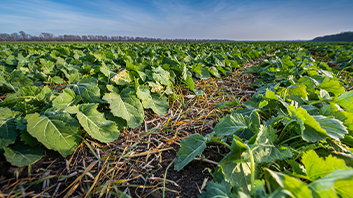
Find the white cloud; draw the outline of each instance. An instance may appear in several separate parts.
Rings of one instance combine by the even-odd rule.
[[[2,30],[17,28],[17,30],[11,30],[17,32],[21,30],[28,31],[34,34],[39,34],[42,32],[52,32],[57,35],[62,34],[104,34],[112,29],[116,30],[133,29],[133,27],[121,22],[114,20],[102,18],[83,13],[82,11],[75,11],[74,7],[67,6],[44,0],[36,0],[24,2],[14,1],[13,4],[20,5],[15,7],[9,6],[6,8],[10,11],[16,12],[21,14],[21,16],[11,15],[8,14],[4,15],[0,15],[0,27],[3,26]],[[12,23],[12,27],[8,26]]]

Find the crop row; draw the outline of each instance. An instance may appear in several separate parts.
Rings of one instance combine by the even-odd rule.
[[[324,62],[316,62],[307,49],[318,47],[314,44],[290,46],[276,51],[273,56],[263,62],[258,66],[251,67],[245,72],[257,75],[259,79],[251,84],[259,89],[250,100],[240,104],[238,100],[231,101],[219,104],[216,108],[228,108],[233,107],[230,114],[224,117],[215,127],[212,133],[205,136],[198,134],[193,134],[181,142],[181,147],[174,162],[176,170],[180,170],[184,167],[196,156],[202,153],[207,143],[214,142],[227,146],[231,150],[219,163],[212,175],[214,180],[207,183],[206,189],[200,197],[351,197],[353,174],[353,148],[353,91],[345,91],[352,87],[341,79],[341,71],[330,67]],[[351,59],[347,58],[343,63],[342,52],[336,52],[335,56],[329,53],[334,63],[342,63],[337,67],[341,69],[350,67]],[[342,47],[331,46],[334,50]]]
[[[90,138],[105,143],[119,139],[120,129],[127,128],[136,128],[144,122],[145,110],[150,109],[156,114],[163,115],[167,113],[169,108],[168,96],[174,97],[174,83],[185,83],[195,94],[202,94],[202,90],[197,90],[194,86],[194,79],[206,79],[212,76],[217,78],[231,73],[236,69],[241,69],[241,65],[245,63],[274,51],[280,46],[272,46],[268,44],[254,44],[218,43],[198,44],[188,43],[170,44],[166,43],[116,44],[85,44],[18,43],[0,45],[0,84],[2,97],[0,104],[0,150],[11,164],[18,166],[25,166],[34,163],[43,157],[44,148],[59,152],[64,157],[72,154],[83,138]]]

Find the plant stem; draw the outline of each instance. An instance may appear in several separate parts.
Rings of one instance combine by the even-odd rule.
[[[208,141],[210,142],[206,142],[208,143],[212,142],[219,143],[225,146],[229,149],[231,150],[231,146],[224,142],[220,141]]]
[[[165,184],[166,180],[167,172],[169,168],[173,163],[173,160],[168,166],[166,169],[164,176],[163,185],[163,192],[162,197],[165,198]]]
[[[254,189],[255,185],[255,164],[253,155],[252,151],[248,145],[246,143],[246,147],[247,146],[250,157],[251,169],[251,193],[252,197],[255,197],[256,196],[255,187]]]
[[[306,142],[296,142],[292,144],[289,146],[296,148],[300,147],[308,143]]]
[[[287,90],[286,88],[283,96],[283,100],[284,102],[286,97],[287,91]]]
[[[286,131],[288,127],[291,123],[296,122],[295,120],[292,120],[288,122],[285,126],[283,130],[282,130],[280,135],[278,139],[279,139],[279,141],[283,138],[286,133]]]
[[[285,140],[286,141],[281,142],[281,144],[283,144],[291,140],[295,139],[299,137],[301,137],[301,135],[297,135],[297,136],[292,137]]]
[[[314,101],[308,104],[311,105],[322,103],[327,101],[321,100],[317,101]]]
[[[265,112],[263,110],[260,110],[261,115],[264,116],[266,120],[270,119],[271,117],[270,116],[272,115],[272,112],[270,112],[270,114],[269,115]],[[271,111],[271,110],[270,111]]]

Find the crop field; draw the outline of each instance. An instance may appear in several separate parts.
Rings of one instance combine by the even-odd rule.
[[[353,43],[287,42],[153,43],[59,43],[55,42],[29,43],[2,42],[0,49],[0,197],[225,197],[233,198],[240,197],[316,197],[353,197]]]

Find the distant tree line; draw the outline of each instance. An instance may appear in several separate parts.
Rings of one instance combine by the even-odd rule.
[[[326,35],[321,37],[317,37],[312,40],[313,41],[323,41],[330,42],[328,41],[344,42],[353,42],[353,32],[351,31],[347,31],[349,32],[342,32],[338,34],[330,35]]]
[[[51,33],[42,33],[38,36],[27,34],[23,31],[18,32],[20,33],[14,33],[10,34],[4,33],[0,33],[0,41],[7,41],[5,42],[11,41],[15,42],[20,41],[32,41],[45,42],[50,41],[55,42],[231,42],[231,40],[206,39],[166,39],[156,38],[140,37],[118,36],[113,36],[91,35],[63,35],[55,36]]]

